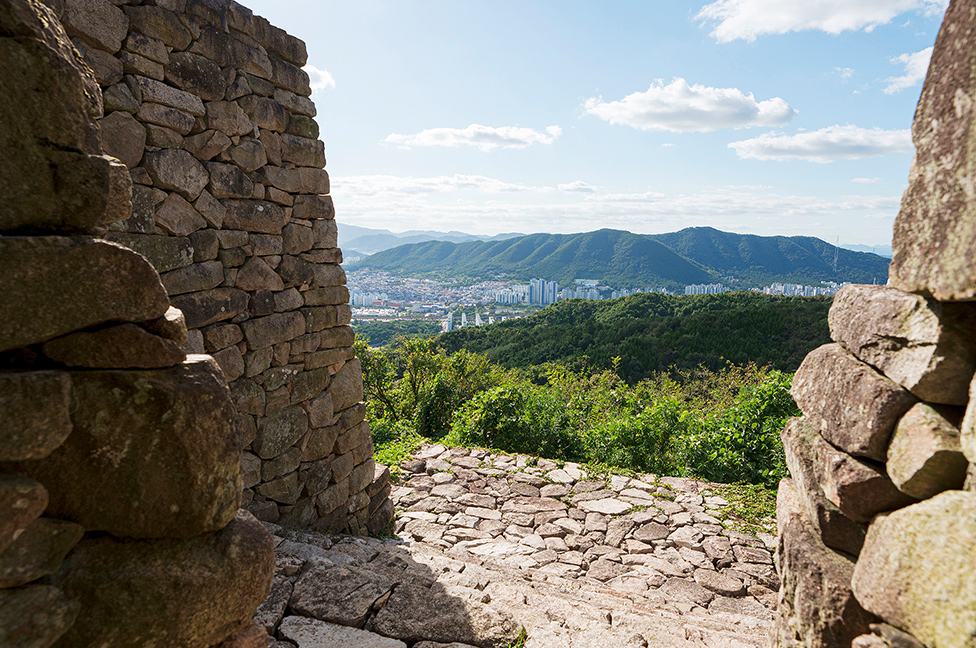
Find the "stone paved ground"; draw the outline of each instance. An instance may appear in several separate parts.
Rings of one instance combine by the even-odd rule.
[[[268,646],[394,648],[399,647],[430,648],[445,644],[505,648],[526,629],[525,648],[755,647],[765,645],[778,583],[772,564],[773,535],[755,537],[730,531],[712,513],[727,503],[698,481],[673,478],[638,480],[620,476],[589,478],[580,466],[462,449],[449,449],[428,445],[403,464],[404,476],[391,495],[397,505],[396,538],[384,539],[340,537],[269,526],[276,535],[278,567],[274,590],[256,617],[275,637]]]

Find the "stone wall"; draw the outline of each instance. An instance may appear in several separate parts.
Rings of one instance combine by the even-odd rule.
[[[10,0],[0,4],[0,124],[0,181],[5,197],[0,210],[0,574],[0,647],[164,645],[205,648],[223,641],[264,634],[262,628],[247,624],[270,588],[274,565],[272,538],[251,514],[238,510],[242,485],[241,447],[231,395],[216,363],[209,356],[184,354],[180,347],[188,336],[181,313],[171,305],[158,272],[139,254],[98,237],[109,223],[124,222],[131,213],[131,181],[120,161],[102,153],[96,121],[103,113],[101,93],[52,12],[35,0]]]
[[[889,286],[848,286],[837,295],[828,317],[833,343],[809,353],[794,378],[793,394],[804,415],[784,429],[783,439],[792,478],[781,482],[778,500],[779,542],[777,564],[782,581],[774,646],[882,648],[971,648],[976,645],[976,365],[976,302],[976,258],[976,153],[970,148],[976,134],[976,1],[952,0],[937,40],[913,126],[916,155],[895,230]]]
[[[354,355],[350,315],[325,158],[306,72],[306,45],[230,0],[49,0],[98,82],[105,108],[100,124],[105,150],[125,163],[132,180],[132,218],[113,224],[106,238],[140,252],[154,264],[174,305],[183,312],[188,330],[185,352],[212,354],[229,383],[237,410],[237,425],[245,440],[243,505],[261,520],[282,524],[359,533],[383,528],[392,512],[382,471],[374,466],[369,428],[363,417],[361,365]]]

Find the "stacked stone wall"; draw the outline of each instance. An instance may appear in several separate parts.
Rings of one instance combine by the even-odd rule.
[[[913,126],[916,155],[895,230],[889,286],[847,286],[836,297],[828,318],[833,342],[809,354],[795,376],[792,393],[805,416],[789,423],[782,437],[792,478],[781,482],[778,499],[779,546],[776,563],[782,579],[774,647],[969,648],[976,646],[976,361],[976,233],[976,157],[970,147],[976,133],[976,1],[952,0],[938,37]]]
[[[106,238],[140,252],[156,267],[173,304],[183,312],[189,333],[183,351],[212,354],[229,382],[237,412],[237,426],[245,441],[243,505],[262,521],[360,533],[383,528],[392,511],[385,494],[384,472],[374,466],[369,428],[363,417],[361,366],[354,353],[349,309],[324,150],[310,93],[305,44],[231,0],[49,0],[96,79],[106,108],[99,122],[105,150],[125,163],[132,180],[132,218],[113,224]]]
[[[270,588],[274,568],[273,541],[260,522],[239,507],[242,487],[241,447],[231,395],[217,364],[208,355],[186,355],[180,348],[188,336],[181,312],[173,308],[157,270],[138,253],[100,238],[107,224],[126,220],[131,212],[129,173],[118,160],[102,153],[96,120],[102,116],[101,93],[52,12],[35,0],[0,2],[0,61],[5,72],[0,84],[1,183],[7,193],[0,209],[0,585],[0,646],[212,646],[229,639],[228,647],[245,648],[238,639],[263,636],[263,628],[248,623]]]

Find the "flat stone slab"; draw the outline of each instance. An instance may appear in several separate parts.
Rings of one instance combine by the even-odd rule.
[[[582,502],[579,507],[583,511],[598,513],[606,515],[616,515],[624,513],[632,509],[634,505],[614,498],[606,498],[608,499],[593,500]]]
[[[279,631],[282,637],[297,643],[298,648],[324,648],[332,646],[346,648],[406,648],[406,644],[401,641],[358,629],[334,624],[299,616],[291,616],[285,618],[279,627]]]

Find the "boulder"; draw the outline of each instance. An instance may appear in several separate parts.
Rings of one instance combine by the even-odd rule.
[[[124,247],[105,241],[83,237],[0,238],[0,312],[5,313],[5,324],[0,333],[0,351],[42,342],[75,330],[112,320],[137,322],[160,317],[169,307],[168,298],[155,270],[142,256]]]
[[[243,291],[232,288],[216,288],[212,290],[175,296],[172,300],[172,305],[182,311],[185,318],[186,326],[190,329],[196,329],[214,323],[231,319],[246,310],[248,302],[248,295]]]
[[[106,153],[117,158],[129,168],[139,165],[144,153],[147,135],[145,127],[127,112],[116,111],[111,113],[99,121],[102,145]]]
[[[209,175],[205,167],[187,151],[180,149],[162,149],[145,153],[143,160],[143,164],[152,179],[155,186],[161,189],[174,191],[187,200],[191,201],[196,199],[209,182]]]
[[[835,297],[829,315],[831,337],[858,358],[876,368],[886,376],[910,391],[921,400],[935,403],[965,405],[968,399],[967,386],[976,371],[976,337],[971,334],[976,328],[976,303],[943,303],[887,286],[865,285],[847,285]]]
[[[50,580],[68,596],[82,603],[79,619],[63,638],[64,645],[77,646],[111,645],[116,646],[152,645],[163,646],[211,646],[248,625],[256,608],[269,592],[274,570],[273,544],[270,535],[254,517],[241,510],[223,529],[186,539],[124,540],[106,536],[86,538],[77,546]]]
[[[970,144],[976,137],[976,81],[972,73],[972,61],[976,54],[976,21],[967,2],[952,2],[946,13],[936,41],[912,127],[915,155],[910,172],[909,185],[902,198],[901,209],[894,224],[893,255],[889,274],[890,284],[902,290],[930,295],[940,301],[968,300],[976,297],[976,265],[972,261],[976,247],[976,202],[972,198],[971,188],[976,182],[976,167],[972,162]]]
[[[386,577],[351,565],[346,567],[318,565],[306,570],[295,584],[288,606],[296,614],[351,627],[362,628],[377,601],[392,591],[394,583]]]
[[[108,0],[64,0],[64,7],[61,18],[69,34],[80,37],[93,46],[111,53],[118,52],[126,35],[129,21],[125,14]]]
[[[792,384],[791,393],[812,426],[818,429],[825,439],[846,452],[878,461],[885,461],[888,442],[898,420],[917,401],[910,393],[863,362],[856,358],[839,344],[827,344],[808,354],[797,371]]]
[[[271,459],[281,454],[305,436],[308,429],[308,418],[306,413],[299,405],[292,405],[261,419],[258,426],[257,435],[253,443],[253,451],[263,459]]]
[[[79,613],[81,606],[77,601],[64,595],[59,588],[48,585],[30,585],[23,588],[0,590],[0,645],[21,648],[49,648],[71,627]]]
[[[853,590],[863,606],[895,626],[908,632],[926,645],[942,648],[971,648],[974,644],[973,629],[976,625],[976,581],[971,567],[976,563],[976,492],[949,491],[878,519],[870,527],[853,576]]]
[[[212,358],[192,355],[184,363],[171,368],[152,370],[98,370],[71,372],[75,406],[70,415],[74,430],[65,443],[43,460],[3,463],[4,469],[20,471],[42,482],[49,492],[48,514],[79,522],[88,530],[105,530],[119,537],[187,537],[222,528],[233,516],[238,507],[242,485],[240,468],[241,446],[234,424],[235,413],[228,391]]]
[[[282,622],[279,629],[281,636],[297,644],[298,648],[319,648],[325,646],[341,646],[345,648],[406,648],[407,644],[401,641],[378,635],[374,633],[299,616],[288,616]]]
[[[777,522],[779,530],[779,545],[777,551],[777,565],[781,583],[778,605],[777,629],[773,633],[775,646],[783,648],[800,646],[804,648],[839,648],[849,646],[855,637],[869,632],[869,625],[877,619],[863,608],[854,595],[850,581],[855,567],[851,559],[826,547],[821,541],[817,532],[808,521],[792,480],[785,479],[780,482],[777,499]]]
[[[67,521],[48,518],[38,518],[28,525],[12,544],[0,552],[0,588],[17,587],[53,573],[60,567],[65,556],[81,539],[84,532],[81,526]]]
[[[48,498],[46,489],[37,481],[15,473],[0,473],[0,553],[17,540],[28,526],[42,514],[47,505]]]
[[[101,368],[139,368],[148,369],[170,367],[185,361],[186,355],[173,340],[158,336],[135,324],[123,324],[94,331],[77,332],[47,342],[41,347],[45,356],[70,367]]]
[[[12,461],[45,458],[65,441],[72,428],[70,416],[71,380],[68,373],[57,371],[37,371],[33,372],[0,372],[0,416],[4,422],[0,429],[0,461]]]
[[[900,421],[892,438],[888,451],[887,473],[899,490],[917,499],[926,499],[946,490],[957,490],[962,488],[965,480],[968,463],[961,450],[959,426],[963,413],[962,408],[934,407],[926,403],[917,403]]]

